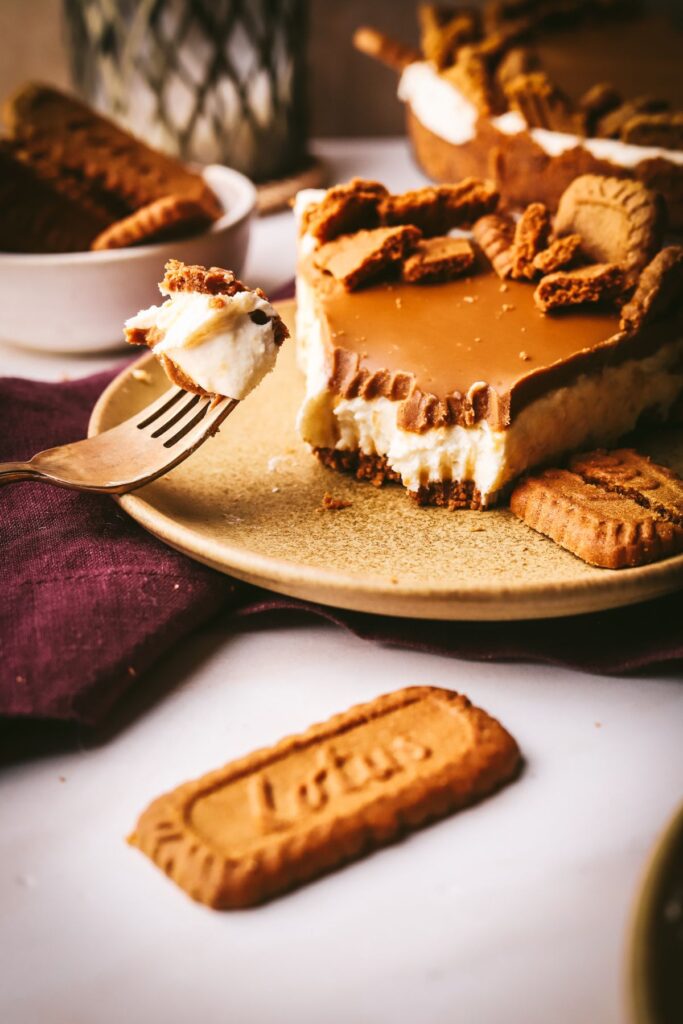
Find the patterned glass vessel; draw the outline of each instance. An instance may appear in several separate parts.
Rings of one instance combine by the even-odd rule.
[[[226,163],[260,182],[294,172],[305,160],[306,116],[304,69],[306,33],[306,0],[63,0],[73,82],[86,100],[154,146],[190,161]]]

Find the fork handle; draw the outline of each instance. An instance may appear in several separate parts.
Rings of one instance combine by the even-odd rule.
[[[39,479],[41,475],[37,470],[28,463],[24,462],[12,462],[8,463],[0,464],[0,485],[12,482],[31,479]]]

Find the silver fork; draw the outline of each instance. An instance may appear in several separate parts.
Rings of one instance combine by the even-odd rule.
[[[189,456],[208,438],[217,432],[221,424],[237,405],[238,400],[195,395],[178,388],[171,388],[156,401],[119,425],[94,437],[39,452],[30,461],[0,464],[0,484],[24,480],[37,480],[72,489],[123,494],[136,489],[166,473]]]

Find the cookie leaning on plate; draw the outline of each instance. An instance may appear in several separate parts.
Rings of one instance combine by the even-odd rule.
[[[646,564],[683,551],[683,481],[673,472],[630,449],[599,451],[573,456],[568,469],[548,469],[521,482],[511,494],[510,507],[524,522],[590,564],[605,568],[616,569]]]
[[[421,826],[479,800],[510,780],[520,768],[520,753],[514,738],[494,719],[452,691],[430,687],[410,687],[372,700],[292,737],[226,765],[155,800],[141,816],[128,842],[139,848],[194,899],[217,909],[253,906],[388,843]]]

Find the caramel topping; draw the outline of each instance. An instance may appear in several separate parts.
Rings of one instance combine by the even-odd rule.
[[[451,422],[470,423],[485,417],[495,429],[503,429],[528,401],[604,363],[632,357],[662,344],[663,334],[675,336],[675,324],[654,325],[649,335],[619,335],[619,313],[598,308],[576,308],[549,318],[535,308],[531,285],[509,281],[505,295],[500,293],[500,280],[491,270],[424,288],[400,282],[381,283],[349,296],[338,283],[320,277],[306,261],[299,271],[314,280],[330,353],[331,387],[345,396],[382,394],[405,403],[401,419],[405,429],[421,430]]]

